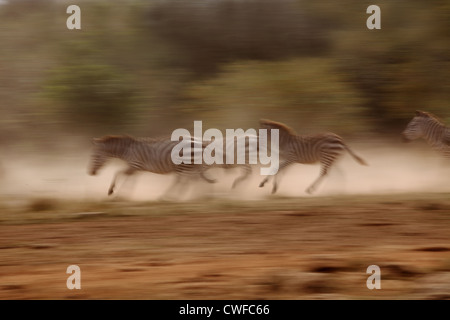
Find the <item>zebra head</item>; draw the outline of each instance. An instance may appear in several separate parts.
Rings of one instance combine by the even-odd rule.
[[[403,139],[404,142],[408,142],[412,140],[415,140],[424,136],[425,132],[424,131],[425,124],[428,122],[429,118],[429,114],[426,112],[420,111],[416,111],[415,115],[411,121],[410,121],[405,129],[402,133]]]
[[[88,172],[91,175],[96,175],[97,171],[101,168],[108,159],[109,158],[107,154],[105,146],[103,142],[102,138],[94,138],[92,141],[93,146],[94,146],[89,165]]]
[[[103,166],[108,159],[113,158],[120,158],[127,146],[129,146],[134,139],[128,136],[105,136],[101,138],[94,138],[92,142],[94,146],[89,167],[88,173],[91,175],[95,175],[99,169]]]
[[[101,138],[94,138],[92,141],[94,147],[88,172],[91,175],[95,175],[100,168],[105,164],[105,162],[111,158],[117,158],[125,160],[126,155],[128,151],[136,141],[136,139],[132,137],[127,135],[123,136],[108,135]]]

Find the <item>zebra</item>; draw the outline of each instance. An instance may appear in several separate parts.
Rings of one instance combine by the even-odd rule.
[[[220,156],[222,164],[214,164],[214,167],[221,168],[228,170],[235,168],[241,168],[241,174],[233,181],[231,189],[237,188],[237,185],[241,183],[250,177],[252,173],[252,164],[250,160],[252,156],[256,156],[259,149],[259,136],[252,134],[246,134],[242,135],[236,136],[236,139],[232,139],[223,138],[223,152]],[[238,163],[237,159],[238,155],[238,145],[244,146],[245,150],[245,156],[244,163]],[[231,164],[227,163],[227,156],[233,153],[233,160]]]
[[[442,154],[445,158],[450,158],[450,128],[444,125],[437,117],[430,113],[417,110],[413,118],[402,133],[404,142],[407,142],[421,138],[424,138],[432,148]]]
[[[277,173],[274,175],[272,193],[276,193],[278,186],[276,175],[281,171],[290,165],[296,163],[307,164],[311,164],[319,162],[321,165],[320,175],[305,191],[310,194],[314,192],[321,181],[327,175],[328,171],[338,157],[346,150],[356,161],[362,165],[368,165],[364,159],[357,155],[346,145],[341,137],[331,132],[308,135],[297,135],[294,130],[282,123],[264,119],[260,119],[260,123],[261,127],[267,129],[279,129],[279,148],[280,164]],[[259,187],[263,187],[270,177],[269,175],[260,183]]]
[[[209,183],[215,183],[216,180],[207,178],[204,174],[205,168],[204,164],[190,164],[182,163],[177,165],[172,160],[171,155],[173,147],[181,142],[177,141],[172,141],[168,138],[137,138],[130,136],[119,136],[110,135],[100,138],[95,138],[92,140],[94,147],[88,171],[89,175],[95,175],[102,166],[111,158],[117,158],[125,161],[128,165],[126,169],[117,172],[114,176],[108,191],[108,195],[113,194],[117,179],[121,175],[130,176],[138,171],[145,171],[160,174],[176,173],[176,178],[170,189],[181,182],[186,176],[199,176]],[[203,145],[199,145],[199,141],[189,140],[187,141],[193,145],[191,157],[197,156],[195,152],[203,151]]]

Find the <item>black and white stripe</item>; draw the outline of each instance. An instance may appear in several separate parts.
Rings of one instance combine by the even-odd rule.
[[[356,161],[363,165],[368,165],[362,158],[357,155],[346,145],[341,137],[333,133],[322,133],[311,135],[296,135],[294,131],[284,124],[269,120],[260,120],[261,128],[270,129],[279,129],[279,149],[280,163],[278,171],[274,178],[272,193],[275,193],[278,187],[276,175],[284,169],[294,163],[311,164],[319,162],[321,166],[320,174],[313,184],[307,188],[306,192],[310,193],[314,192],[320,182],[327,174],[330,168],[338,157],[345,151],[349,152]],[[269,180],[270,176],[267,176],[260,184],[261,188]]]
[[[213,167],[222,168],[226,170],[237,168],[241,171],[240,175],[235,179],[231,187],[234,188],[241,183],[250,177],[252,173],[252,166],[257,164],[259,145],[259,136],[252,134],[237,135],[234,139],[223,138],[223,152],[221,155],[222,164],[213,164]],[[239,152],[243,152],[244,157],[243,162],[239,163],[238,158]],[[227,163],[227,156],[232,157],[232,163]],[[245,148],[243,150],[239,148]],[[252,160],[253,157],[254,163]]]
[[[191,144],[191,155],[186,155],[192,159],[191,164],[182,163],[177,165],[173,161],[171,156],[174,146],[180,144],[180,141],[172,141],[167,138],[160,139],[144,138],[136,138],[129,136],[105,136],[105,137],[93,139],[94,149],[91,158],[89,169],[89,174],[95,175],[100,168],[111,158],[117,158],[126,162],[128,166],[125,170],[116,173],[109,188],[108,195],[111,195],[114,191],[116,181],[119,175],[129,176],[138,171],[145,171],[160,174],[176,173],[175,185],[186,177],[198,176],[210,183],[216,182],[214,180],[208,179],[204,174],[206,166],[202,164],[194,164],[194,158],[200,156],[204,146],[200,142],[193,140],[182,140],[181,143],[188,143]]]
[[[445,157],[450,158],[450,128],[446,126],[438,119],[433,115],[427,112],[421,111],[416,111],[415,117],[409,122],[406,128],[402,133],[405,142],[421,138],[424,138],[432,148],[445,156]]]

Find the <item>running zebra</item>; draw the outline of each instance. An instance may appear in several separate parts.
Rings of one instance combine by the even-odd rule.
[[[405,143],[419,138],[424,138],[433,149],[443,154],[446,158],[450,158],[450,128],[445,126],[440,120],[430,113],[422,111],[416,111],[415,115],[411,121],[408,124],[406,128],[402,133]]]
[[[362,165],[368,165],[363,159],[357,155],[346,145],[341,137],[333,133],[322,133],[311,135],[297,135],[294,130],[282,123],[269,120],[260,120],[261,127],[267,129],[279,129],[279,149],[280,163],[278,171],[274,177],[272,193],[276,193],[278,186],[276,176],[284,169],[290,165],[296,163],[307,164],[311,164],[319,162],[321,166],[320,176],[306,190],[307,193],[313,193],[323,178],[327,175],[328,171],[338,157],[345,151],[349,152],[354,159]],[[270,177],[269,175],[260,183],[259,187],[263,187]]]
[[[214,183],[215,181],[204,176],[205,166],[201,164],[193,164],[196,153],[203,152],[203,145],[197,141],[193,140],[186,141],[192,145],[191,151],[193,149],[191,156],[192,160],[191,164],[181,164],[177,165],[172,161],[171,154],[174,146],[185,142],[173,141],[167,138],[156,139],[150,138],[136,138],[129,136],[105,136],[101,138],[93,138],[94,147],[89,168],[89,175],[95,175],[100,168],[111,158],[117,158],[126,162],[128,166],[125,170],[119,171],[115,174],[107,194],[110,195],[114,192],[117,178],[121,175],[130,176],[138,171],[145,171],[160,174],[176,173],[176,178],[171,188],[182,181],[185,177],[198,175],[203,179],[210,183]]]
[[[258,136],[253,134],[245,134],[234,137],[237,139],[231,139],[223,138],[223,153],[220,155],[222,164],[214,164],[214,167],[222,168],[226,170],[237,168],[241,169],[241,173],[234,181],[232,185],[232,189],[236,188],[236,186],[244,181],[250,177],[252,172],[252,164],[250,160],[252,156],[256,159],[259,148],[258,141],[259,143]],[[240,147],[244,148],[244,154],[243,152],[244,160],[243,164],[238,162],[238,154],[243,151]],[[227,156],[233,155],[232,163],[227,165]]]

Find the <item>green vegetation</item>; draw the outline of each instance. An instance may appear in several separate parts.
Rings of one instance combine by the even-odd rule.
[[[49,85],[44,88],[48,95],[56,101],[61,103],[61,107],[57,111],[64,115],[64,120],[70,123],[83,124],[85,129],[88,129],[91,133],[101,123],[101,129],[111,129],[118,126],[126,124],[133,106],[132,101],[134,93],[133,87],[128,79],[122,74],[109,65],[91,64],[81,64],[62,67],[54,70],[54,75],[50,78]]]
[[[268,118],[285,122],[302,134],[326,130],[347,136],[376,136],[380,134],[396,137],[417,109],[431,111],[450,124],[449,33],[450,7],[447,1],[382,1],[377,3],[381,8],[382,30],[368,30],[365,24],[370,1],[276,1],[263,0],[179,1],[154,2],[138,0],[104,1],[86,0],[79,3],[82,11],[82,30],[66,30],[66,3],[42,0],[11,1],[0,6],[0,102],[0,131],[1,143],[39,140],[56,134],[69,137],[108,134],[163,135],[180,126],[190,128],[193,120],[203,120],[205,125],[222,128],[237,127],[256,127],[258,118]]]
[[[186,94],[187,106],[183,108],[184,112],[200,113],[204,118],[217,120],[211,125],[220,126],[225,119],[229,123],[234,123],[238,126],[245,127],[249,120],[254,121],[261,118],[269,118],[296,125],[300,132],[305,133],[332,129],[347,135],[365,130],[364,125],[364,115],[360,107],[364,98],[347,82],[342,81],[343,73],[333,65],[333,60],[321,58],[304,58],[271,62],[257,62],[247,61],[228,64],[222,69],[219,76],[203,81],[196,82],[186,88]],[[291,123],[294,118],[297,123]],[[192,110],[189,106],[196,106]]]

